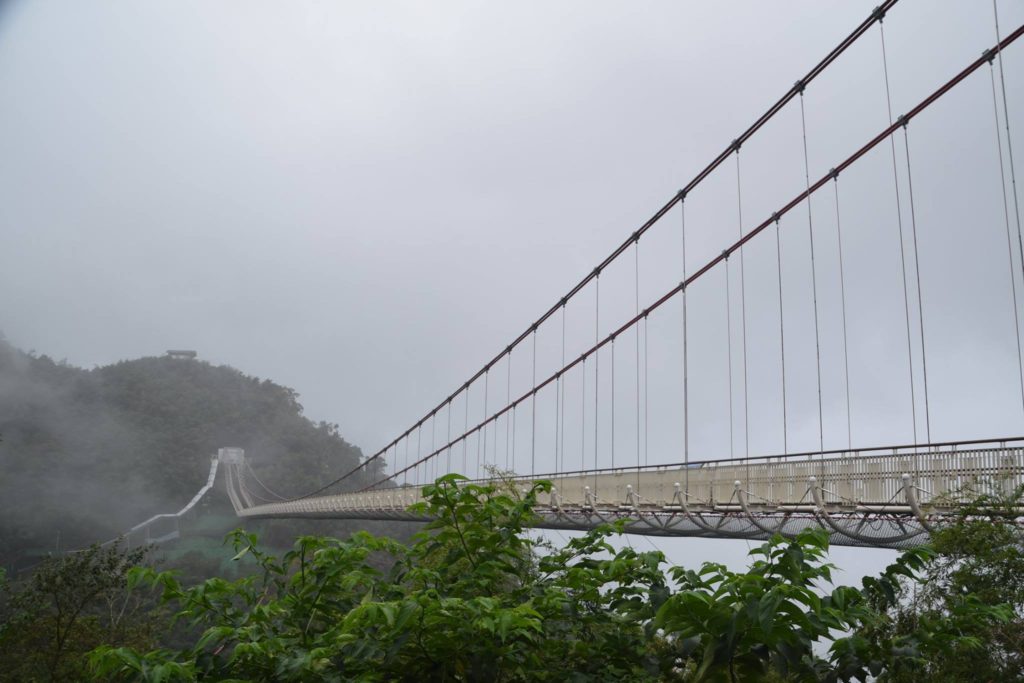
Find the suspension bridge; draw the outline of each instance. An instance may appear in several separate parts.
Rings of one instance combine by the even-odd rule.
[[[923,245],[932,239],[921,208],[940,201],[915,188],[914,127],[932,113],[935,105],[965,87],[984,94],[974,109],[978,121],[960,121],[957,126],[983,129],[1000,186],[992,195],[996,220],[969,227],[1001,250],[989,263],[991,291],[977,291],[978,299],[997,305],[1015,354],[1005,373],[1019,389],[1018,425],[1024,426],[1024,384],[1018,291],[1024,284],[1024,250],[1012,138],[1014,118],[1008,102],[1003,55],[1019,49],[1024,25],[1001,34],[998,9],[993,3],[992,40],[903,113],[894,113],[884,20],[904,8],[886,0],[603,260],[471,376],[386,445],[320,489],[295,497],[279,496],[257,478],[241,449],[223,449],[218,457],[233,507],[241,518],[298,517],[421,520],[409,507],[423,498],[424,486],[445,473],[459,472],[475,481],[499,481],[521,490],[543,479],[554,485],[537,503],[538,527],[582,530],[623,519],[628,532],[649,535],[758,539],[817,526],[829,530],[834,544],[901,548],[920,544],[962,504],[962,492],[995,487],[1007,491],[1024,484],[1024,436],[967,433],[962,439],[933,440],[933,411],[941,389],[929,384],[929,341],[950,330],[928,326],[928,277],[922,277]],[[898,266],[894,288],[877,299],[899,309],[899,323],[878,339],[892,346],[903,368],[885,379],[903,387],[889,392],[904,404],[908,437],[901,442],[855,444],[850,380],[858,380],[856,327],[848,324],[848,298],[864,281],[849,277],[843,242],[858,227],[842,201],[847,177],[870,157],[882,160],[887,193],[875,197],[888,242],[875,248]],[[877,88],[886,106],[877,115],[888,123],[822,168],[811,168],[807,119],[808,99],[820,78],[855,45],[868,42],[881,65]],[[752,222],[745,220],[741,150],[783,114],[798,120],[802,173],[774,210]],[[705,258],[687,251],[693,240],[686,212],[714,175],[732,177],[736,203],[716,209],[721,216],[736,215],[736,230]],[[677,253],[668,258],[673,285],[645,302],[641,298],[641,244],[659,231],[677,236]],[[774,414],[779,447],[751,452],[752,410]],[[752,369],[771,365],[770,399],[750,400]],[[675,330],[659,361],[651,361],[660,326]],[[775,321],[771,330],[761,323],[756,343],[747,338],[754,319]],[[826,429],[826,413],[839,404],[839,429]],[[748,290],[748,268],[757,264],[756,303]],[[713,448],[707,432],[718,429],[721,443]],[[793,448],[809,438],[813,448]],[[790,234],[805,240],[795,249]]]

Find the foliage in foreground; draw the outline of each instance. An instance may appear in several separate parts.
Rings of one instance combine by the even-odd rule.
[[[185,649],[152,649],[143,642],[110,641],[89,655],[89,675],[102,681],[445,681],[468,680],[521,681],[803,681],[1020,680],[1021,584],[1019,540],[1015,523],[984,502],[935,535],[935,549],[910,550],[878,577],[868,577],[860,588],[830,587],[832,567],[826,561],[828,538],[823,531],[807,531],[792,539],[774,538],[751,552],[752,564],[745,573],[707,562],[700,570],[665,569],[660,552],[615,551],[609,542],[614,527],[599,528],[557,549],[543,546],[526,532],[541,484],[522,496],[513,490],[465,483],[451,474],[430,487],[420,511],[436,519],[408,545],[363,533],[346,540],[305,536],[281,559],[260,550],[253,535],[239,531],[232,535],[238,558],[253,557],[260,571],[232,582],[214,577],[188,588],[173,573],[138,567],[127,573],[126,589],[155,586],[178,620],[194,624],[196,636]]]
[[[156,641],[159,610],[153,610],[149,600],[127,590],[129,572],[144,559],[145,549],[127,551],[115,545],[107,548],[93,547],[58,559],[51,558],[43,562],[19,590],[12,590],[0,572],[0,681],[74,681],[88,679],[85,654],[102,644],[117,643],[137,648],[151,648]]]

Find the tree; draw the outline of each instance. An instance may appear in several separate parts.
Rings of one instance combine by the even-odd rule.
[[[45,560],[24,583],[0,583],[0,681],[59,681],[82,680],[86,675],[83,655],[102,643],[130,644],[135,647],[151,647],[154,641],[154,621],[146,612],[139,596],[128,591],[128,571],[145,557],[146,549],[126,550],[116,545],[105,548],[93,546],[83,551]]]
[[[195,624],[200,635],[182,650],[147,650],[111,643],[90,654],[92,676],[104,681],[237,680],[287,682],[384,681],[750,681],[909,681],[929,675],[940,680],[1011,680],[1020,650],[1010,651],[1020,630],[1006,631],[1015,609],[1004,604],[999,582],[1015,571],[1020,557],[998,545],[1016,533],[1011,522],[991,513],[984,528],[976,527],[982,507],[936,535],[939,553],[927,547],[907,551],[879,576],[865,578],[861,587],[830,587],[832,566],[827,563],[828,534],[809,529],[790,539],[777,536],[751,551],[752,565],[742,573],[708,562],[698,570],[672,568],[667,579],[661,553],[612,548],[608,537],[622,530],[605,525],[554,549],[528,535],[538,494],[551,486],[543,481],[521,495],[513,486],[473,484],[449,474],[424,490],[426,500],[413,510],[434,520],[409,545],[359,532],[347,540],[304,536],[280,559],[260,549],[255,536],[238,530],[231,536],[237,559],[253,558],[257,573],[230,581],[215,576],[188,588],[172,573],[142,567],[131,571],[129,584],[156,586],[179,617]],[[980,647],[986,637],[1006,639],[994,654]],[[976,668],[970,671],[953,659],[959,655]],[[983,538],[982,549],[962,549]]]
[[[865,620],[836,655],[843,669],[853,671],[859,665],[877,676],[877,680],[898,683],[922,680],[941,681],[1024,681],[1024,555],[1022,551],[1022,531],[1018,523],[1024,488],[1007,491],[1001,484],[981,493],[975,487],[958,493],[959,505],[952,521],[933,530],[930,548],[923,551],[928,561],[918,564],[919,575],[905,568],[890,567],[890,573],[899,579],[885,584],[869,577],[865,579],[864,594],[876,610],[874,618]],[[909,562],[906,554],[898,564]]]
[[[655,601],[667,595],[659,553],[636,553],[630,548],[602,559],[594,556],[611,550],[605,539],[612,530],[604,527],[570,543],[565,549],[539,560],[535,551],[538,542],[523,532],[532,519],[537,493],[550,487],[540,483],[523,496],[491,486],[461,485],[459,475],[448,475],[428,488],[420,511],[436,519],[408,546],[360,532],[347,541],[304,536],[280,561],[258,549],[255,537],[238,531],[232,536],[239,556],[255,556],[261,575],[230,582],[214,578],[187,589],[170,573],[139,569],[135,579],[163,588],[164,599],[177,605],[180,615],[203,625],[205,631],[192,648],[176,653],[158,651],[142,654],[131,648],[100,647],[92,657],[95,675],[105,680],[153,680],[155,670],[163,677],[281,681],[400,680],[655,680],[658,670],[646,624],[654,614]],[[394,559],[388,573],[375,569],[368,560],[379,552]]]

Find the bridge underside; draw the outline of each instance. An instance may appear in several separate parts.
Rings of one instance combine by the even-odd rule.
[[[883,515],[856,513],[831,513],[827,522],[815,513],[777,513],[761,512],[748,515],[742,512],[690,512],[654,510],[583,510],[538,508],[534,528],[577,531],[586,531],[603,524],[625,519],[625,533],[649,536],[765,540],[775,533],[793,537],[805,528],[824,528],[830,532],[832,545],[903,549],[923,544],[928,538],[928,531],[920,521],[909,515]],[[301,512],[285,513],[254,510],[245,517],[253,518],[272,517],[427,522],[430,518],[400,510],[340,510],[328,512]]]
[[[1001,446],[981,449],[847,455],[838,457],[764,458],[756,460],[707,462],[683,467],[676,465],[508,478],[498,483],[520,489],[542,479],[553,483],[551,495],[542,495],[536,510],[538,529],[585,530],[623,519],[628,534],[761,540],[777,533],[790,537],[811,526],[827,529],[834,545],[906,548],[926,543],[931,529],[944,523],[959,507],[958,493],[967,490],[1009,490],[1024,483],[1024,448]],[[240,464],[228,464],[228,492],[239,517],[259,518],[286,517],[427,521],[407,509],[424,498],[421,484],[255,505],[245,490]]]

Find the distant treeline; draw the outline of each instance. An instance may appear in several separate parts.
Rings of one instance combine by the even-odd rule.
[[[29,554],[78,547],[110,537],[152,514],[179,509],[207,479],[210,457],[220,446],[241,446],[259,477],[283,496],[307,492],[353,467],[360,461],[361,451],[341,438],[337,425],[306,419],[295,390],[232,369],[195,360],[153,356],[88,370],[14,348],[0,336],[0,566],[15,567]]]

